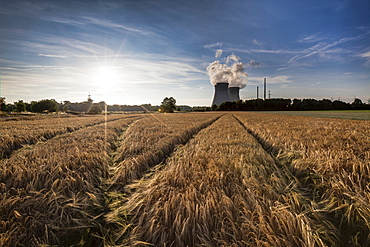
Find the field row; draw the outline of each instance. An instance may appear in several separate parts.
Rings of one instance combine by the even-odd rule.
[[[70,133],[58,136],[43,143],[36,144],[29,149],[25,149],[0,162],[0,193],[1,225],[0,246],[7,246],[27,245],[36,246],[43,244],[56,244],[62,246],[67,246],[81,239],[89,238],[87,234],[96,234],[101,235],[101,220],[95,217],[105,211],[102,204],[104,192],[101,187],[102,180],[108,176],[109,162],[109,150],[121,132],[138,117],[122,119],[104,124],[104,123]]]
[[[201,131],[188,143],[176,151],[173,156],[168,159],[162,171],[158,172],[153,178],[140,183],[139,188],[122,207],[116,210],[117,219],[130,219],[120,223],[128,225],[129,230],[127,234],[120,232],[122,239],[122,244],[130,246],[141,246],[144,242],[157,246],[312,246],[321,240],[321,235],[316,231],[311,231],[319,226],[305,215],[295,212],[283,198],[293,203],[295,198],[295,194],[300,193],[292,186],[288,175],[282,172],[276,165],[272,157],[267,153],[253,136],[247,133],[240,123],[231,115],[226,115],[205,129]]]
[[[57,117],[31,118],[27,120],[16,120],[8,121],[0,120],[1,127],[0,132],[0,158],[8,155],[13,151],[25,145],[31,145],[36,143],[39,141],[44,141],[53,137],[64,133],[76,131],[81,128],[91,126],[108,121],[116,120],[122,118],[122,115],[111,115],[105,116],[101,115],[99,116],[83,116]]]
[[[109,215],[110,222],[121,226],[116,233],[118,243],[131,246],[153,245],[158,246],[346,246],[367,246],[370,240],[369,209],[369,128],[366,122],[294,117],[272,116],[268,118],[262,114],[235,113],[235,117],[228,115],[223,117],[205,129],[201,130],[189,143],[179,149],[167,160],[162,171],[156,172],[153,178],[143,180],[129,187],[137,189],[135,193]]]
[[[321,111],[318,110],[314,111],[265,111],[259,112],[257,113],[266,114],[275,114],[293,116],[299,116],[314,117],[327,118],[342,119],[363,120],[370,120],[370,110],[331,110]]]
[[[163,159],[171,154],[178,145],[185,144],[193,135],[213,122],[221,115],[219,114],[201,114],[173,115],[169,114],[145,118],[136,124],[131,126],[126,132],[123,141],[118,145],[120,146],[114,157],[114,165],[112,168],[113,177],[111,184],[122,189],[128,182],[140,178],[145,171],[150,167],[159,164]]]
[[[370,126],[368,121],[361,121],[290,116],[241,113],[234,114],[263,145],[268,150],[276,155],[276,159],[280,165],[286,168],[292,173],[301,189],[309,190],[314,212],[322,212],[325,217],[320,220],[328,225],[334,225],[337,236],[344,245],[354,245],[365,246],[370,244]]]
[[[205,126],[216,120],[218,115],[209,114],[201,116],[193,115],[189,116],[188,120],[171,119],[171,115],[152,116],[142,119],[144,124],[138,121],[140,117],[126,118],[85,128],[71,133],[60,135],[45,142],[33,145],[28,149],[23,149],[0,162],[0,207],[1,213],[0,246],[15,246],[19,244],[25,244],[35,246],[42,244],[55,244],[63,246],[68,246],[78,243],[82,243],[88,246],[102,246],[107,240],[103,239],[109,232],[104,217],[108,209],[113,187],[123,187],[120,180],[112,177],[116,174],[113,170],[119,170],[119,165],[115,168],[113,159],[121,160],[121,166],[136,154],[141,153],[137,150],[125,155],[118,155],[114,152],[121,138],[125,144],[132,133],[132,128],[138,136],[132,139],[128,146],[136,145],[141,141],[143,146],[149,145],[143,133],[137,133],[136,125],[143,130],[156,135],[161,132],[158,136],[150,138],[152,147],[164,140],[172,140],[172,144],[162,145],[165,150],[155,149],[155,160],[163,159],[165,155],[169,155],[174,146],[182,143],[198,130],[199,126]],[[116,185],[112,187],[113,180]],[[125,132],[130,123],[130,128]],[[153,154],[147,157],[153,158]]]

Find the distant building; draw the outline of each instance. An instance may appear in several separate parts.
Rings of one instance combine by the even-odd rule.
[[[192,107],[191,107],[187,105],[178,105],[177,108],[178,111],[192,111],[193,110]]]
[[[93,99],[92,101],[91,96],[89,93],[87,101],[81,102],[77,102],[73,103],[69,101],[64,101],[62,105],[61,104],[61,109],[65,108],[69,110],[69,111],[82,112],[88,112],[91,107],[93,104]]]
[[[115,105],[107,105],[108,111],[119,111],[124,112],[133,111],[137,111],[144,112],[142,111],[148,112],[152,111],[156,111],[160,108],[157,106],[152,106],[151,104],[133,105],[119,105],[115,104]]]

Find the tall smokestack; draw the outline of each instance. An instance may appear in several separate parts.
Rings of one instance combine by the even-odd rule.
[[[228,89],[228,93],[230,101],[236,101],[240,100],[239,92],[240,88],[241,87],[229,87]]]
[[[257,99],[259,99],[259,86],[257,86]]]
[[[212,105],[221,105],[223,102],[230,101],[228,90],[229,83],[225,82],[220,82],[215,85],[215,90],[214,97],[212,103]]]
[[[266,98],[266,78],[264,78],[264,101]]]

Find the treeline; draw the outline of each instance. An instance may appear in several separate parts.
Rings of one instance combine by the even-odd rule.
[[[312,99],[267,99],[242,100],[231,102],[225,102],[218,106],[213,104],[212,110],[221,111],[283,111],[292,110],[296,111],[319,110],[370,110],[370,104],[364,104],[361,100],[356,98],[352,103],[347,103],[342,101],[336,100],[332,101],[327,99],[320,100]]]
[[[30,102],[32,103],[25,102],[22,100],[17,101],[19,102],[14,102],[14,104],[2,104],[0,110],[4,112],[34,112],[39,113],[47,111],[48,112],[54,112],[59,111],[59,104],[53,99],[43,99],[45,100],[35,101]]]
[[[3,104],[1,110],[1,111],[6,112],[32,112],[36,113],[65,111],[63,112],[71,111],[84,112],[88,112],[93,106],[92,102],[90,103],[85,102],[81,103],[72,103],[68,101],[62,102],[64,103],[59,103],[53,99],[44,99],[39,101],[31,101],[31,103],[25,102],[22,100],[17,101],[19,102],[14,102],[14,104]]]
[[[59,103],[53,99],[45,99],[38,101],[33,101],[30,103],[19,100],[18,102],[10,103],[1,102],[0,107],[0,111],[5,112],[25,112],[44,113],[57,112],[59,111],[71,113],[85,113],[98,114],[106,109],[108,112],[115,111],[125,112],[126,111],[155,111],[160,108],[157,106],[153,106],[149,104],[137,105],[108,105],[103,101],[95,103],[91,100],[80,102],[73,103],[69,101],[64,101]]]

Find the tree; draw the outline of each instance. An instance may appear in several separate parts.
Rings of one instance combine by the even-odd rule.
[[[63,112],[68,112],[69,108],[68,105],[64,105],[63,108]]]
[[[98,104],[103,111],[104,108],[104,112],[106,108],[107,110],[107,105],[104,101],[100,101]]]
[[[332,101],[327,99],[322,99],[324,100],[319,101],[320,105],[320,109],[323,110],[331,110],[333,107]]]
[[[361,100],[362,99],[355,98],[355,99],[351,104],[351,108],[354,109],[358,110],[362,109],[363,103]]]
[[[100,105],[98,104],[93,104],[90,109],[89,108],[88,114],[100,114],[102,113],[102,109]]]
[[[2,106],[5,105],[5,97],[0,97],[0,112],[3,110]]]
[[[333,109],[336,110],[348,110],[349,108],[349,104],[338,100],[334,100],[336,101],[333,101]]]
[[[58,111],[59,107],[59,105],[54,99],[48,100],[50,99],[44,99],[46,100],[41,100],[37,102],[35,101],[34,100],[31,104],[31,110],[34,112],[54,112]]]
[[[165,97],[161,103],[160,110],[163,112],[169,113],[173,113],[176,108],[176,100],[172,97],[166,97],[166,99]]]
[[[26,104],[22,101],[24,100],[19,100],[19,101],[14,103],[15,107],[17,112],[25,112],[26,110]]]

